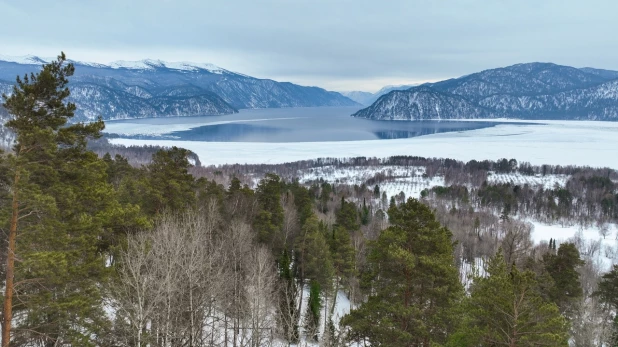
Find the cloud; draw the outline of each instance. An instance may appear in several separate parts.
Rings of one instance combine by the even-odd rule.
[[[355,0],[219,0],[199,1],[135,0],[129,1],[32,0],[28,1],[0,1],[0,10],[3,29],[0,33],[0,54],[25,54],[54,55],[62,49],[74,59],[108,62],[112,60],[154,58],[167,60],[208,62],[251,75],[339,89],[379,89],[378,84],[387,81],[412,82],[458,76],[484,69],[530,61],[549,61],[572,65],[618,69],[617,22],[612,18],[618,7],[614,1],[597,1],[594,6],[582,1],[565,0],[561,1],[405,0],[377,1]]]

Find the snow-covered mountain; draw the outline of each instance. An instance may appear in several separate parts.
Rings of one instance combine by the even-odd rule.
[[[263,108],[329,106],[352,106],[358,104],[336,92],[330,92],[320,88],[299,86],[291,83],[256,78],[224,69],[215,65],[185,62],[173,63],[157,60],[119,61],[108,64],[103,64],[72,61],[76,68],[75,74],[71,79],[72,100],[77,106],[76,120],[89,120],[100,115],[105,119],[231,114],[242,108]],[[49,59],[32,56],[20,57],[12,57],[0,56],[0,91],[9,91],[16,76],[35,71]]]
[[[618,80],[618,72],[588,68],[580,69],[548,63],[528,63],[484,71],[457,78],[410,88],[401,92],[391,92],[379,98],[374,104],[354,114],[353,116],[374,119],[397,119],[406,120],[429,119],[488,118],[505,117],[527,119],[569,119],[618,120]]]
[[[403,91],[399,90],[393,91],[379,99],[372,105],[354,114],[355,117],[370,118],[374,119],[376,114],[380,115],[379,120],[412,120],[445,119],[454,118],[463,119],[486,118],[491,116],[491,112],[470,102],[461,96],[440,92],[431,88],[426,86],[422,86]]]
[[[378,91],[374,93],[367,92],[361,91],[355,91],[341,92],[341,94],[349,98],[358,103],[366,106],[370,105],[376,101],[379,97],[390,92],[394,90],[403,90],[408,89],[417,85],[390,85],[384,87]]]

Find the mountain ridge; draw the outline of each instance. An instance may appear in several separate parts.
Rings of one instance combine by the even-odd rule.
[[[618,121],[618,71],[587,68],[580,69],[551,63],[522,63],[505,67],[485,70],[464,76],[410,88],[400,93],[391,92],[382,96],[368,107],[357,112],[352,116],[371,119],[386,120],[454,119],[495,118],[601,120]],[[426,93],[423,98],[418,98],[420,92]],[[458,105],[453,108],[447,105]],[[459,97],[466,101],[462,103]]]
[[[77,105],[75,121],[90,121],[101,115],[103,120],[152,117],[219,115],[235,113],[240,109],[251,108],[313,107],[318,106],[357,106],[358,104],[338,93],[328,91],[318,87],[301,86],[288,82],[279,82],[268,79],[261,79],[230,71],[211,64],[182,62],[166,62],[159,60],[148,59],[134,62],[120,61],[106,64],[71,61],[76,67],[75,73],[70,79],[69,87],[72,93],[70,100]],[[15,77],[36,71],[50,59],[33,56],[17,57],[0,56],[0,91],[10,92]]]

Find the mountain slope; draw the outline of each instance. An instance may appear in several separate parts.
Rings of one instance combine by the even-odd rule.
[[[580,69],[548,63],[530,63],[483,71],[461,77],[411,88],[402,92],[392,92],[382,97],[369,107],[358,112],[352,116],[374,119],[428,119],[416,110],[427,110],[424,114],[432,114],[434,118],[446,119],[507,117],[527,119],[569,119],[618,120],[618,82],[613,80],[618,72],[586,68]],[[428,88],[440,94],[443,98],[428,98],[418,99],[419,92],[427,93]],[[444,100],[450,100],[456,97],[462,98],[458,103],[451,103],[453,109],[444,108]],[[410,103],[411,99],[419,100],[415,103]],[[441,112],[431,110],[440,108]],[[419,116],[410,118],[413,114]]]
[[[118,61],[107,65],[94,63],[74,62],[76,70],[69,85],[73,94],[72,99],[78,106],[75,120],[87,120],[100,115],[105,119],[205,115],[219,115],[232,113],[241,108],[331,106],[353,106],[358,104],[340,94],[315,87],[304,87],[289,83],[282,83],[266,79],[260,79],[233,72],[210,64],[180,63],[172,63],[155,60],[144,60],[137,62]],[[15,76],[37,71],[43,63],[50,60],[31,56],[14,58],[0,56],[0,80],[14,81]],[[6,83],[0,82],[0,90],[6,87]]]
[[[70,101],[75,103],[77,107],[75,121],[83,121],[92,120],[101,115],[106,115],[105,120],[152,117],[186,116],[199,115],[223,115],[238,112],[218,96],[212,93],[204,92],[200,95],[188,96],[158,96],[140,97],[129,91],[124,91],[97,84],[77,82],[72,83]]]
[[[458,118],[462,119],[473,118],[487,118],[493,116],[490,111],[477,106],[471,103],[459,96],[440,92],[428,87],[420,87],[405,91],[393,91],[388,94],[381,97],[371,106],[357,112],[353,116],[358,117],[385,120],[417,120],[440,119]],[[375,116],[379,114],[379,118]]]

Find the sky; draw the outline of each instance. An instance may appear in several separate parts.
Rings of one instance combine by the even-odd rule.
[[[587,66],[618,70],[618,21],[614,18],[618,10],[618,2],[613,0],[373,0],[55,0],[0,0],[0,55],[16,56],[29,54],[48,57],[64,51],[69,59],[103,63],[121,60],[159,59],[167,61],[187,61],[213,64],[252,76],[321,87],[338,91],[376,91],[386,85],[410,84],[456,77],[486,69],[533,61],[551,62],[578,67]]]

